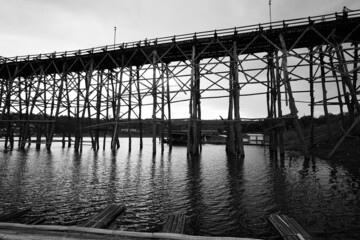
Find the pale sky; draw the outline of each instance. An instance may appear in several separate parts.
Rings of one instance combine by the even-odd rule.
[[[117,26],[116,43],[135,41],[141,40],[217,29],[238,27],[268,22],[270,21],[269,6],[269,0],[136,0],[0,0],[0,56],[10,57],[24,55],[75,50],[110,45],[114,43],[114,27]],[[353,10],[360,9],[360,0],[271,0],[272,21],[276,21],[341,12],[344,5]],[[256,117],[251,112],[252,105],[241,110],[245,117]],[[208,118],[217,118],[220,113]],[[298,115],[304,115],[303,111]]]
[[[117,27],[116,43],[119,43],[188,33],[262,23],[269,22],[269,0],[130,0],[126,1],[122,0],[0,0],[0,56],[12,57],[13,56],[82,49],[112,44],[114,40],[114,26]],[[360,0],[272,0],[271,8],[273,21],[332,13],[337,11],[341,12],[343,6],[353,9],[360,9]]]

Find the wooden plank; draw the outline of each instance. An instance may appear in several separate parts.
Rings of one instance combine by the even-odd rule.
[[[27,208],[23,209],[15,210],[7,214],[1,215],[0,216],[0,222],[4,222],[12,220],[20,217],[24,215],[30,211],[31,211],[31,208]]]
[[[184,212],[177,212],[168,215],[165,217],[165,221],[163,227],[162,232],[171,233],[176,233],[183,234],[185,230],[186,217]]]
[[[280,215],[272,214],[269,216],[269,220],[285,240],[311,240],[311,236],[301,227],[299,223],[298,223],[292,218],[285,215]]]
[[[118,205],[112,204],[108,206],[98,214],[92,217],[82,224],[79,226],[85,227],[100,228],[104,228],[107,226],[126,209],[124,205]]]

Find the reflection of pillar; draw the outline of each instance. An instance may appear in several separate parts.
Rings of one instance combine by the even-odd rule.
[[[197,235],[199,230],[204,222],[204,214],[206,209],[204,204],[203,193],[203,188],[201,172],[201,159],[197,156],[193,156],[189,162],[188,160],[187,179],[186,186],[186,190],[188,193],[188,199],[190,210],[186,212],[190,215],[189,223],[191,234]]]

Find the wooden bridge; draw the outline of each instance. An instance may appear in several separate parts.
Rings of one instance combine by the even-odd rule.
[[[89,128],[93,150],[98,150],[100,146],[100,133],[112,139],[110,147],[114,150],[119,148],[119,128],[129,128],[129,150],[131,150],[131,128],[139,129],[140,147],[142,149],[143,127],[147,124],[151,124],[153,144],[153,153],[156,154],[156,140],[158,129],[163,140],[165,130],[171,134],[172,122],[177,120],[170,117],[175,105],[182,102],[188,103],[188,139],[187,148],[189,154],[198,154],[200,149],[201,115],[207,109],[201,108],[201,103],[218,99],[225,99],[228,110],[228,118],[223,120],[227,129],[227,152],[244,157],[244,152],[241,134],[241,118],[238,104],[248,96],[265,95],[270,133],[271,149],[278,149],[283,155],[283,118],[292,119],[305,156],[309,155],[298,120],[297,109],[297,94],[308,94],[309,113],[314,117],[314,107],[317,103],[322,105],[329,124],[328,104],[337,104],[342,112],[348,111],[352,124],[358,123],[355,112],[360,112],[360,107],[356,97],[360,86],[357,81],[358,63],[358,45],[360,38],[360,11],[351,11],[346,18],[337,13],[319,16],[175,36],[111,45],[95,48],[35,55],[0,58],[0,81],[1,87],[0,112],[0,124],[5,140],[5,148],[14,148],[14,131],[18,128],[18,147],[23,148],[31,139],[31,135],[35,133],[37,141],[36,147],[40,148],[41,138],[46,138],[46,148],[50,149],[55,131],[62,127],[58,123],[60,118],[68,118],[74,129],[65,133],[69,140],[74,137],[74,151],[82,151],[83,132]],[[298,82],[305,82],[305,89],[298,89],[293,86]],[[145,111],[151,112],[150,118],[144,117]],[[290,113],[283,117],[286,106]],[[327,94],[329,87],[337,90]],[[315,101],[315,95],[322,98]],[[333,98],[338,102],[330,102]],[[164,142],[160,148],[164,150]]]

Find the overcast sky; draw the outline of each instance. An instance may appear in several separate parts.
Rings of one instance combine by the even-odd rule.
[[[126,1],[122,0],[0,0],[0,56],[9,57],[13,56],[71,50],[101,46],[113,43],[114,35],[114,26],[117,27],[116,43],[187,33],[255,24],[269,22],[269,0],[131,0]],[[360,0],[272,0],[272,21],[318,15],[340,11],[344,5],[351,9],[360,9]]]
[[[134,41],[203,31],[226,28],[230,28],[268,22],[270,21],[269,6],[269,0],[133,0],[0,0],[0,56],[11,57],[19,55],[23,55],[83,49],[113,44],[114,38],[114,27],[117,26],[116,43]],[[327,14],[342,11],[343,5],[351,9],[360,9],[360,0],[272,0],[271,6],[272,20],[275,21]],[[244,117],[256,117],[252,107],[248,104],[240,109]],[[264,103],[262,109],[266,110]]]

